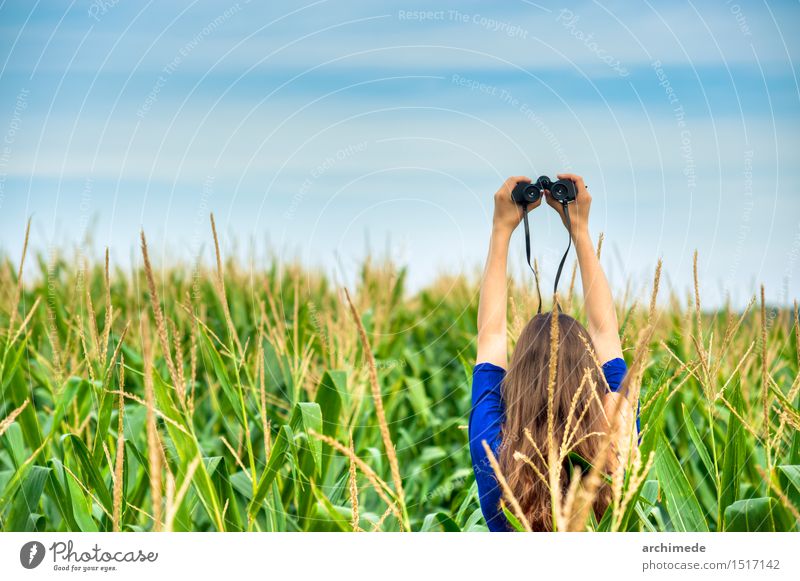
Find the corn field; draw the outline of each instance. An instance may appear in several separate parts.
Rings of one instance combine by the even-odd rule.
[[[106,260],[89,264],[64,256],[15,257],[3,256],[0,273],[0,527],[1,531],[484,531],[466,440],[479,285],[477,277],[443,277],[413,295],[405,290],[405,270],[385,260],[365,259],[354,289],[339,289],[324,274],[274,260],[253,268],[221,254],[213,220],[208,234],[216,249],[216,265],[155,264],[143,232],[139,268],[125,271]],[[607,531],[797,531],[800,520],[800,446],[798,310],[765,305],[761,289],[745,310],[705,311],[695,258],[694,291],[657,299],[660,263],[651,289],[616,297],[625,356],[641,387],[641,445],[631,464],[611,477],[614,501],[600,521],[592,515],[559,528]],[[535,296],[526,280],[511,283],[509,326],[513,338],[535,310]],[[574,274],[561,306],[580,320],[581,302]]]

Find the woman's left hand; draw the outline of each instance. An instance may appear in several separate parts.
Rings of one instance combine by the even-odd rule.
[[[576,200],[572,203],[568,204],[567,209],[570,219],[573,239],[584,234],[588,234],[589,215],[592,199],[582,177],[578,175],[569,173],[557,174],[557,179],[569,179],[576,185]],[[555,200],[548,190],[547,195],[547,203],[558,212],[565,227],[567,227],[562,204]]]
[[[523,213],[522,207],[512,200],[512,191],[518,182],[530,183],[531,179],[525,176],[512,176],[507,179],[494,195],[494,211],[493,226],[496,230],[500,230],[509,234],[515,229],[522,219]],[[528,205],[528,212],[541,204],[541,197],[534,203]]]

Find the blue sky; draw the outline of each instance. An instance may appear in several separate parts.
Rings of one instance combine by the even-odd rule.
[[[367,245],[408,265],[412,285],[419,288],[440,272],[476,271],[484,257],[490,225],[492,193],[507,175],[555,173],[565,168],[584,175],[594,197],[592,229],[607,235],[606,264],[616,287],[648,280],[658,257],[663,257],[669,282],[680,291],[690,288],[692,251],[698,247],[705,299],[713,305],[728,295],[740,305],[764,283],[771,301],[789,302],[800,295],[800,93],[797,61],[800,43],[793,29],[800,15],[798,2],[543,3],[523,2],[217,2],[167,3],[96,0],[92,2],[2,2],[0,10],[0,250],[18,256],[26,217],[33,216],[32,245],[41,251],[56,248],[99,255],[107,245],[118,265],[137,259],[137,234],[143,226],[161,260],[209,255],[208,211],[214,211],[228,253],[245,253],[250,245],[328,269],[346,283]],[[533,215],[534,248],[550,281],[567,237],[547,207]],[[512,242],[512,270],[524,276],[521,233]]]

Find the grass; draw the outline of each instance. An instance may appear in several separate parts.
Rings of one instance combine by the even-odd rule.
[[[24,256],[0,263],[0,529],[7,531],[217,530],[234,531],[354,531],[485,530],[466,446],[478,285],[467,277],[444,277],[412,296],[404,290],[405,271],[387,262],[365,261],[353,293],[334,287],[322,274],[272,262],[254,270],[222,257],[215,229],[216,267],[153,264],[142,234],[142,268],[127,273],[106,262],[86,265],[58,257],[38,256],[38,274],[22,277]],[[583,487],[554,482],[554,527],[560,530],[712,531],[729,530],[797,530],[800,519],[800,394],[797,309],[771,308],[760,293],[747,310],[711,312],[702,309],[700,280],[693,295],[656,302],[657,287],[642,304],[629,293],[617,304],[626,356],[641,388],[642,446],[613,475],[590,474]],[[524,284],[511,284],[510,330],[514,337],[533,311],[535,299]],[[587,506],[604,477],[611,483],[614,501],[598,523]],[[579,295],[572,287],[561,306],[580,318]],[[515,516],[514,499],[506,499],[506,515],[522,529],[527,523]],[[558,478],[558,469],[541,478]]]

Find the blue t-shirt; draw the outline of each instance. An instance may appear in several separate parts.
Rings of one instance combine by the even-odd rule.
[[[476,364],[473,371],[472,398],[472,407],[469,423],[469,438],[471,458],[478,488],[481,509],[490,531],[499,532],[510,531],[507,521],[499,506],[502,493],[499,486],[482,444],[484,439],[496,456],[501,442],[501,428],[505,418],[501,387],[505,373],[505,369],[487,362]],[[602,365],[604,375],[611,390],[617,391],[628,369],[624,359],[616,358]],[[637,432],[639,428],[639,419],[637,415]]]

